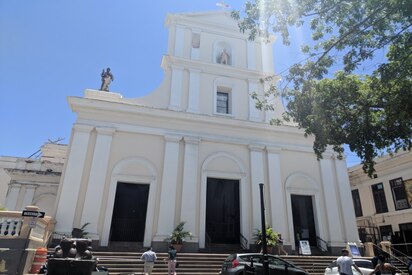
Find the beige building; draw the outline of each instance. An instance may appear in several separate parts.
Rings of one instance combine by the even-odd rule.
[[[403,151],[393,156],[387,155],[376,159],[376,172],[374,178],[369,178],[363,171],[361,165],[356,166],[349,168],[349,177],[351,186],[355,212],[359,229],[359,234],[362,241],[368,241],[391,240],[395,245],[395,249],[397,243],[412,243],[412,237],[412,152],[407,151]],[[398,248],[403,249],[400,245]]]
[[[27,205],[36,205],[48,215],[53,215],[56,201],[56,197],[61,175],[67,152],[67,145],[53,144],[47,143],[41,147],[40,153],[41,157],[37,159],[32,158],[0,157],[0,205],[9,210],[22,211]]]
[[[185,249],[193,251],[214,244],[242,244],[248,247],[254,243],[254,233],[261,227],[260,210],[259,183],[265,183],[266,223],[282,234],[287,248],[295,249],[297,238],[308,240],[314,247],[319,239],[324,240],[332,251],[345,245],[346,241],[357,242],[359,238],[352,204],[348,207],[347,202],[352,200],[345,161],[337,159],[333,152],[327,151],[323,160],[317,161],[312,149],[312,138],[304,138],[303,131],[293,126],[270,126],[269,119],[279,117],[283,111],[281,100],[274,97],[275,112],[257,110],[250,94],[255,91],[263,95],[264,87],[260,79],[273,73],[272,42],[248,41],[227,12],[172,14],[167,16],[166,25],[169,30],[168,50],[161,61],[165,77],[159,88],[142,98],[123,98],[121,93],[86,90],[83,97],[68,97],[69,104],[77,119],[72,130],[67,159],[60,184],[55,215],[57,220],[56,231],[66,233],[89,222],[88,230],[90,236],[103,247],[117,242],[140,243],[145,246],[164,247],[166,238],[180,221],[186,221],[185,229],[193,232],[193,237],[186,241]]]

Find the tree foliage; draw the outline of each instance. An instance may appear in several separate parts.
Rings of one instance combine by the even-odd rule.
[[[412,63],[412,6],[410,0],[390,0],[386,1],[368,0],[255,0],[246,2],[244,12],[234,11],[232,15],[239,23],[240,30],[249,34],[249,39],[268,38],[273,33],[280,34],[285,45],[289,45],[291,41],[290,32],[292,28],[309,26],[313,38],[308,45],[302,45],[301,49],[306,58],[301,62],[291,65],[284,78],[283,86],[272,86],[268,92],[287,96],[288,102],[285,118],[292,119],[305,130],[305,135],[315,135],[314,149],[319,159],[329,144],[342,158],[343,149],[342,145],[347,144],[361,159],[364,171],[371,176],[374,172],[374,158],[382,151],[394,152],[400,149],[412,150],[412,93],[411,89]],[[374,58],[377,52],[387,52],[386,58],[378,61]],[[266,99],[260,99],[257,105],[263,108],[269,108]],[[373,68],[366,71],[361,70],[367,66]]]

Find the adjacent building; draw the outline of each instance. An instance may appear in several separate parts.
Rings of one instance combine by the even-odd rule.
[[[392,156],[386,155],[376,159],[376,163],[375,167],[376,171],[375,175],[371,178],[363,172],[361,165],[356,166],[349,168],[349,175],[355,212],[359,229],[359,235],[362,241],[372,241],[391,240],[395,245],[398,243],[412,243],[412,152],[408,151],[402,151]]]
[[[20,211],[29,205],[36,205],[50,216],[54,214],[57,193],[64,163],[66,158],[67,150],[67,145],[47,143],[41,147],[39,154],[39,158],[0,157],[0,206],[10,210]]]

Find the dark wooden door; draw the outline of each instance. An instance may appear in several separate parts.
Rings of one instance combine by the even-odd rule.
[[[118,182],[115,198],[112,221],[110,241],[119,241],[142,242],[144,238],[145,225],[147,208],[149,189],[149,184],[135,184]]]
[[[208,178],[207,182],[206,215],[206,232],[210,238],[212,243],[218,243],[237,244],[240,240],[240,220],[239,187],[239,181],[237,180],[220,179],[214,178]]]
[[[312,196],[298,195],[291,195],[293,220],[295,237],[295,240],[309,240],[310,246],[316,246],[317,241],[316,238],[316,231],[315,226],[313,209],[312,200]]]

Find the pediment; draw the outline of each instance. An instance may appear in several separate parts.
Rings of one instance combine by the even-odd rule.
[[[184,13],[174,14],[173,16],[179,20],[182,20],[192,22],[196,25],[209,25],[209,26],[213,25],[220,28],[225,28],[234,29],[238,30],[238,26],[236,20],[233,19],[228,11],[213,11],[209,12],[189,13]]]

